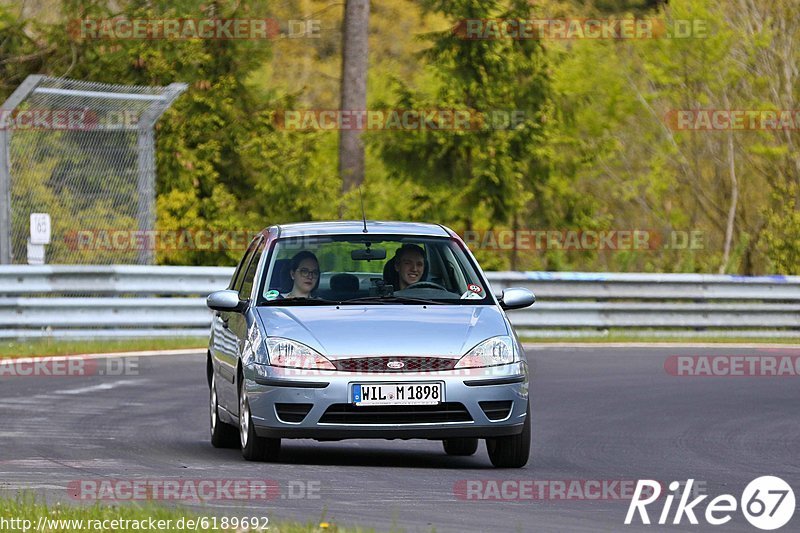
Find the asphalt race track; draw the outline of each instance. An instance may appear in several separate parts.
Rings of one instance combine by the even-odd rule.
[[[735,377],[671,376],[664,368],[670,355],[800,355],[800,347],[751,348],[577,347],[531,346],[526,350],[532,365],[533,452],[528,467],[520,470],[492,469],[482,442],[475,457],[447,457],[437,441],[285,441],[280,463],[246,463],[237,450],[216,450],[208,443],[208,412],[204,354],[140,358],[128,375],[0,377],[0,492],[13,496],[21,489],[30,489],[52,500],[77,503],[68,490],[82,480],[220,480],[272,480],[280,489],[268,499],[183,502],[199,513],[223,516],[268,516],[270,520],[292,519],[374,527],[380,530],[435,531],[757,531],[737,509],[729,523],[719,527],[708,526],[702,517],[707,501],[720,494],[732,494],[738,501],[746,484],[763,475],[779,476],[792,486],[800,503],[800,377]],[[663,482],[697,480],[698,493],[711,496],[697,507],[700,525],[690,525],[685,517],[680,525],[643,526],[637,517],[632,526],[623,525],[629,501],[614,494],[614,482],[654,479]],[[553,484],[578,481],[581,488],[591,481],[611,487],[605,499],[518,496],[507,490],[535,480]],[[658,521],[664,498],[648,507],[652,521]],[[800,512],[781,531],[798,531]],[[506,495],[488,489],[506,480]]]

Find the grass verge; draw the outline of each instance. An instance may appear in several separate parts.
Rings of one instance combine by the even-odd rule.
[[[182,532],[189,531],[229,532],[238,531],[264,531],[286,533],[319,533],[326,532],[349,533],[365,533],[373,529],[345,529],[326,522],[307,523],[287,522],[273,523],[265,513],[261,516],[254,512],[247,515],[247,526],[255,521],[257,526],[267,527],[243,527],[245,516],[241,514],[236,518],[233,514],[226,516],[229,527],[222,528],[223,516],[210,513],[206,515],[197,511],[151,504],[141,505],[106,505],[78,506],[57,504],[49,505],[37,500],[33,495],[24,494],[15,498],[0,498],[0,531],[36,531],[40,533],[68,533],[142,531]]]
[[[68,355],[79,354],[171,349],[196,348],[203,350],[207,347],[208,341],[207,337],[175,337],[171,338],[91,339],[84,340],[68,339],[33,339],[20,341],[0,340],[0,358]]]

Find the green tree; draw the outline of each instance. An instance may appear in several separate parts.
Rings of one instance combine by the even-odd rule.
[[[528,18],[530,11],[528,3],[515,1],[505,4],[475,0],[437,0],[423,3],[426,7],[444,15],[454,24],[455,30],[431,33],[427,38],[432,45],[421,54],[431,71],[432,87],[413,88],[398,79],[395,99],[385,106],[391,109],[414,110],[456,110],[470,113],[474,128],[379,132],[372,137],[388,170],[390,181],[413,183],[416,209],[410,215],[416,219],[445,220],[459,230],[497,229],[514,225],[531,198],[534,184],[545,179],[547,166],[542,163],[541,140],[544,134],[543,118],[547,104],[548,86],[545,56],[538,40],[473,40],[464,38],[463,19]],[[503,257],[478,253],[498,267]]]

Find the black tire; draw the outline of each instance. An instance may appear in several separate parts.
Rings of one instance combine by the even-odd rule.
[[[528,404],[525,420],[523,426],[523,430],[520,434],[486,439],[486,446],[489,457],[494,466],[500,468],[520,468],[525,466],[529,460],[530,450],[531,431],[530,412],[530,405]]]
[[[256,434],[249,408],[249,402],[246,392],[242,386],[240,386],[239,395],[239,419],[240,423],[239,434],[240,445],[243,457],[249,461],[276,461],[279,455],[282,440],[274,438],[266,438],[260,437]]]
[[[447,439],[443,440],[443,447],[447,455],[456,456],[470,456],[476,453],[478,446],[478,438],[455,438],[451,439]]]
[[[219,417],[219,409],[216,390],[215,376],[212,372],[210,387],[210,397],[209,401],[210,413],[210,428],[211,444],[216,448],[231,448],[238,447],[239,443],[239,435],[236,427],[221,421]]]

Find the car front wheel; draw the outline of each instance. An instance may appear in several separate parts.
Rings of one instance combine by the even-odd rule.
[[[280,452],[281,440],[274,438],[266,438],[260,437],[256,434],[251,415],[248,397],[243,384],[241,384],[239,394],[239,427],[240,444],[243,456],[247,461],[272,461],[276,460]]]
[[[528,404],[525,420],[523,426],[523,430],[520,434],[486,439],[486,446],[489,457],[493,465],[500,468],[519,468],[523,467],[527,464],[530,453],[531,427],[530,416],[530,405]]]

